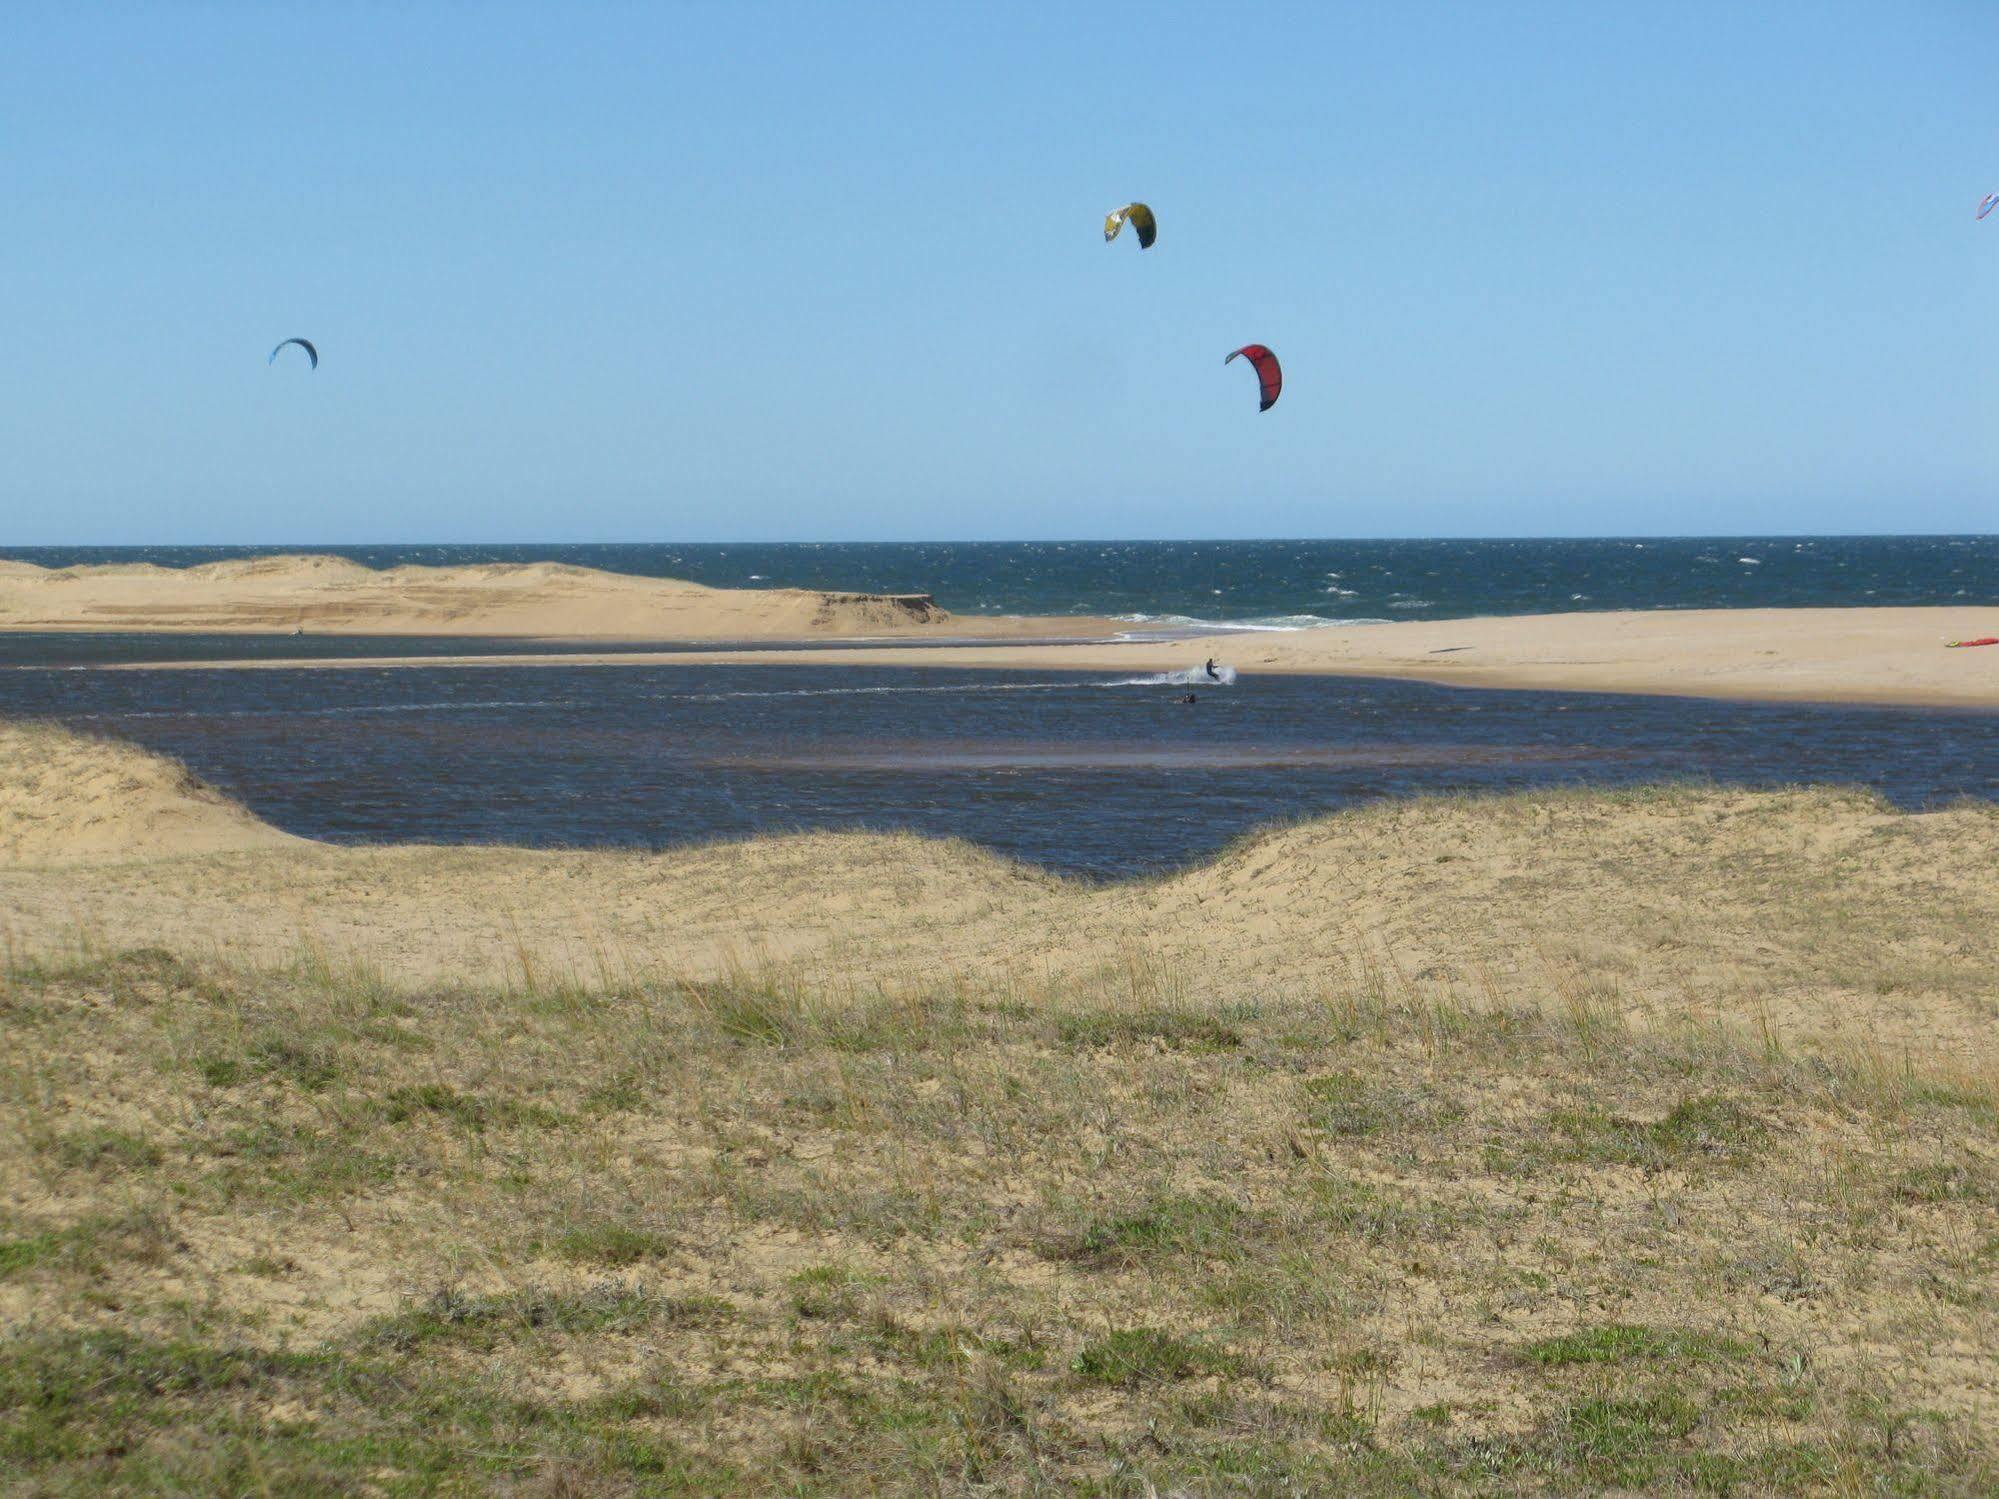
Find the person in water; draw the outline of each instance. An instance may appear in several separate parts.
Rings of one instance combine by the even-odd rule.
[[[1205,670],[1206,674],[1210,679],[1219,681],[1220,677],[1213,658],[1209,658],[1206,663]]]
[[[1191,692],[1179,700],[1183,704],[1195,704],[1197,701],[1197,695]]]

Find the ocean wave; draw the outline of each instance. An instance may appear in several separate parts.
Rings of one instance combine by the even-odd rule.
[[[1240,619],[1213,619],[1177,614],[1127,613],[1115,617],[1121,621],[1150,627],[1143,630],[1121,632],[1117,638],[1124,640],[1156,638],[1163,634],[1210,634],[1252,632],[1293,632],[1316,629],[1387,623],[1383,619],[1363,617],[1330,617],[1311,614],[1291,614],[1251,617]]]

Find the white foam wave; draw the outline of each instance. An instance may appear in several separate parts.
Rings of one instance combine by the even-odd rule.
[[[1192,635],[1239,633],[1289,632],[1385,623],[1389,621],[1367,617],[1331,617],[1312,614],[1292,614],[1251,617],[1240,619],[1214,619],[1177,614],[1130,613],[1116,617],[1122,621],[1147,627],[1140,630],[1121,632],[1117,638],[1123,640],[1155,639],[1169,634]]]
[[[1231,686],[1237,682],[1237,672],[1233,666],[1218,665],[1211,677],[1204,666],[1196,666],[1174,671],[1164,672],[1111,681],[1102,685],[1115,687],[1136,686]]]
[[[1029,682],[1013,683],[980,682],[936,685],[882,685],[838,686],[818,688],[740,690],[700,693],[657,692],[648,696],[679,702],[717,702],[744,699],[805,698],[863,695],[941,694],[967,694],[995,692],[1043,692],[1070,689],[1089,684],[1076,682]]]

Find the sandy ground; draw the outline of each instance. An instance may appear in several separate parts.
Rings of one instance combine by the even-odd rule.
[[[907,836],[803,835],[653,855],[476,848],[335,849],[283,838],[150,753],[49,728],[0,732],[0,1384],[0,1444],[25,1492],[627,1494],[652,1478],[697,1493],[1998,1492],[1999,1043],[1991,959],[1999,808],[1904,816],[1850,792],[1637,791],[1396,802],[1259,834],[1201,868],[1112,887],[1057,880],[962,845]]]
[[[0,725],[0,867],[13,863],[309,846],[265,824],[167,758],[146,754],[116,742],[81,737],[55,727]]]
[[[1999,610],[1950,607],[1601,612],[1414,622],[1299,631],[1243,633],[1167,643],[1013,644],[904,651],[892,647],[844,648],[809,654],[813,664],[1153,671],[1195,668],[1212,658],[1248,674],[1261,672],[1405,678],[1458,686],[1620,692],[1780,701],[1854,702],[1999,708],[1999,647],[1948,650],[1945,642],[1999,633]],[[724,660],[699,653],[661,653],[641,660],[665,663]],[[800,664],[801,656],[746,652],[725,659]]]
[[[552,563],[374,569],[334,556],[304,555],[225,561],[183,569],[131,563],[52,569],[0,560],[0,629],[258,633],[313,633],[640,640],[792,639],[922,632],[947,636],[1075,634],[1094,623],[1111,634],[1104,622],[955,618],[924,594],[895,595],[790,589],[716,589],[677,580],[644,578]]]
[[[1113,634],[1112,622],[1059,617],[1001,619],[954,616],[929,640],[985,633],[989,642],[969,645],[860,645],[805,652],[681,651],[406,658],[372,657],[191,663],[203,669],[354,666],[771,664],[1157,672],[1200,667],[1210,656],[1249,675],[1262,672],[1392,677],[1471,687],[1621,692],[1777,701],[1864,702],[1918,706],[1999,707],[1999,648],[1948,649],[1946,643],[1999,631],[1999,610],[1939,607],[1612,612],[1500,617],[1225,635],[1170,642],[1042,643],[1033,636]],[[777,638],[786,631],[744,628],[716,632],[744,638]],[[835,631],[793,632],[792,639],[822,638]]]
[[[775,964],[804,978],[891,992],[932,991],[956,982],[1041,984],[1128,974],[1194,991],[1308,996],[1376,986],[1465,1003],[1606,1004],[1645,1021],[1697,1020],[1776,1030],[1804,1044],[1904,1051],[1983,1070],[1999,1065],[1999,990],[1990,982],[1991,933],[1999,919],[1999,809],[1978,805],[1913,816],[1847,792],[1748,793],[1692,790],[1544,794],[1388,803],[1259,834],[1206,865],[1155,880],[1098,887],[1054,878],[963,844],[903,836],[811,834],[648,854],[457,847],[333,848],[285,838],[148,752],[41,730],[0,743],[0,942],[19,952],[80,944],[279,961],[310,951],[378,966],[395,981],[609,982],[630,973],[711,975]],[[160,858],[178,840],[192,854]]]

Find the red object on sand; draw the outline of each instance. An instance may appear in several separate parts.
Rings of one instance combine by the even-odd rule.
[[[1955,648],[1999,645],[1999,637],[1985,637],[1983,638],[1954,641],[1947,643],[1947,648]]]

